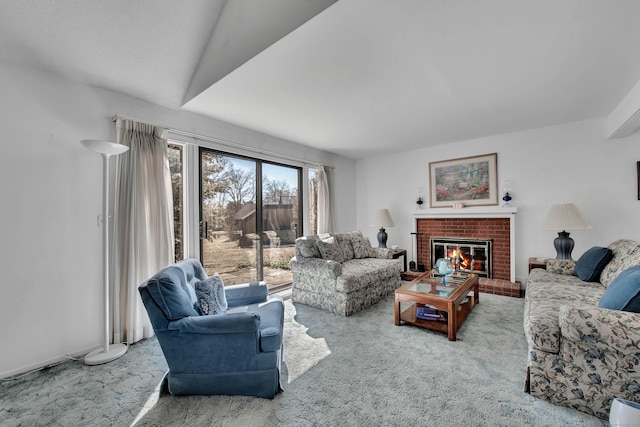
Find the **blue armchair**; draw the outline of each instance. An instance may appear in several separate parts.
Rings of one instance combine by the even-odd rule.
[[[280,381],[284,312],[284,306],[281,298],[268,295],[266,282],[255,282],[248,284],[225,286],[225,293],[229,309],[226,314],[200,315],[197,308],[194,284],[208,278],[199,260],[189,259],[164,268],[139,287],[140,294],[169,367],[168,388],[171,395],[198,394],[207,395],[212,394],[247,395],[272,398],[281,390]]]

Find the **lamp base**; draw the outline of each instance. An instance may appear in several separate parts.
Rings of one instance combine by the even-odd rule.
[[[640,425],[640,403],[630,401],[616,398],[614,398],[611,406],[609,420],[609,425],[613,427],[619,427]]]
[[[562,232],[558,232],[558,237],[554,241],[554,246],[557,252],[556,259],[561,259],[572,260],[571,253],[574,247],[574,240],[568,236],[571,234],[563,230]]]
[[[124,355],[127,350],[127,346],[124,344],[114,344],[109,346],[109,349],[106,353],[102,347],[101,347],[89,353],[85,356],[84,361],[86,365],[97,365],[107,363],[116,359]]]
[[[378,248],[387,248],[386,244],[388,236],[384,228],[385,227],[381,227],[377,235],[378,242],[379,244]]]

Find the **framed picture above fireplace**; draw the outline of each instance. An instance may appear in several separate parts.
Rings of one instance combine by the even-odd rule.
[[[429,163],[430,201],[430,207],[452,207],[498,205],[497,174],[497,153],[483,155]]]

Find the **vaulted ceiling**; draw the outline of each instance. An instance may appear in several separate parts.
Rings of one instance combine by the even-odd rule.
[[[609,115],[640,78],[640,2],[633,0],[195,0],[184,1],[156,0],[3,0],[0,4],[0,61],[40,69],[74,80],[99,86],[172,108],[188,110],[282,138],[356,159],[380,154]]]

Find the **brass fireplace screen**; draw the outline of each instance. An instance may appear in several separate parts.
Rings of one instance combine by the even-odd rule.
[[[483,277],[491,278],[491,265],[492,239],[472,239],[452,238],[430,237],[431,257],[431,267],[435,266],[436,261],[440,258],[449,258],[456,272],[460,272],[473,273]]]

